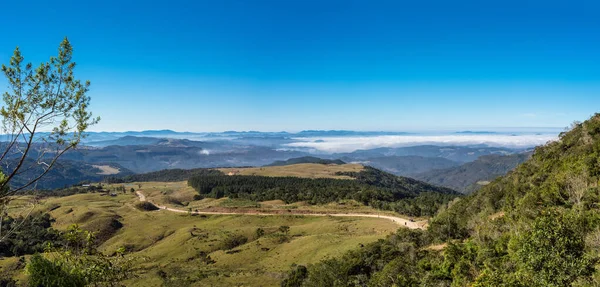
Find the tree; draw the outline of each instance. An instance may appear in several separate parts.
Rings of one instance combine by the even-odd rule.
[[[256,238],[260,238],[260,237],[264,236],[265,232],[264,229],[260,228],[257,228],[255,234],[256,234]]]
[[[302,286],[303,280],[307,278],[308,272],[306,267],[302,265],[292,265],[292,269],[288,274],[286,278],[281,282],[281,286],[284,287],[297,287]]]
[[[94,118],[89,110],[90,97],[86,95],[90,85],[89,81],[82,82],[73,75],[76,64],[72,60],[73,48],[66,37],[58,47],[58,56],[50,58],[48,62],[40,64],[36,69],[30,62],[26,64],[18,46],[14,52],[7,67],[4,63],[1,69],[8,82],[8,88],[3,94],[3,105],[0,111],[3,133],[6,138],[0,145],[0,162],[3,172],[0,177],[0,203],[5,203],[8,197],[15,194],[19,191],[31,187],[48,172],[62,155],[79,144],[87,129],[98,122],[100,118]],[[15,177],[32,170],[36,172],[17,186],[12,182]]]
[[[585,254],[585,245],[586,223],[579,213],[573,212],[563,214],[549,209],[536,218],[530,231],[524,232],[509,244],[513,250],[519,280],[524,282],[524,286],[569,286],[578,279],[590,278],[594,272],[594,267],[598,259]]]
[[[587,174],[582,173],[575,175],[570,173],[566,183],[566,190],[569,196],[569,200],[573,202],[576,206],[580,206],[584,197],[589,186],[587,180]]]
[[[286,235],[289,233],[290,227],[288,226],[280,226],[279,229],[280,232]]]

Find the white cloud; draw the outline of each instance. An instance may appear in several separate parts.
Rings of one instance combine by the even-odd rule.
[[[420,145],[474,145],[483,144],[489,146],[496,147],[527,148],[542,145],[557,138],[556,134],[531,134],[515,135],[501,134],[469,135],[416,135],[394,136],[391,135],[370,137],[338,137],[316,138],[296,138],[297,142],[284,145],[291,148],[307,148],[317,151],[329,153],[342,152],[350,152],[361,149],[369,149],[383,147],[402,147]],[[318,138],[323,141],[315,142]]]

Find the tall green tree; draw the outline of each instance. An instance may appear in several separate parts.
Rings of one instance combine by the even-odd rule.
[[[50,171],[60,157],[80,143],[87,129],[98,122],[99,118],[93,116],[89,108],[91,99],[87,94],[90,85],[90,81],[83,82],[75,77],[74,71],[77,64],[72,60],[73,48],[66,37],[59,45],[58,54],[35,68],[31,63],[26,63],[19,47],[15,49],[8,65],[2,65],[1,69],[9,86],[2,91],[2,106],[0,110],[1,123],[0,150],[0,214],[4,213],[4,208],[11,196],[24,189],[35,187],[35,183]],[[17,176],[24,177],[26,171],[29,177],[17,185],[13,179]],[[0,241],[8,234],[0,232]]]
[[[2,94],[3,105],[0,111],[3,135],[7,138],[3,141],[0,159],[4,173],[0,180],[0,198],[4,198],[33,185],[51,169],[61,155],[78,145],[87,129],[98,122],[99,118],[93,117],[89,109],[90,98],[87,94],[90,85],[90,81],[83,82],[75,77],[74,71],[77,64],[72,59],[74,50],[66,37],[59,46],[57,56],[51,57],[49,61],[41,64],[35,68],[31,63],[25,63],[19,47],[15,49],[8,65],[3,64],[1,69],[7,80],[8,87]],[[11,186],[11,180],[23,170],[37,168],[41,171],[20,186]]]

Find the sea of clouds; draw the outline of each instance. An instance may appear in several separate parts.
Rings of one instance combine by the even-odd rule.
[[[484,145],[492,147],[523,148],[529,148],[544,144],[557,139],[557,134],[545,133],[547,134],[457,134],[435,135],[389,135],[365,137],[332,137],[310,138],[293,138],[298,141],[283,145],[290,149],[301,149],[315,152],[336,153],[385,147],[403,147],[421,145],[458,145],[462,146],[473,145]]]

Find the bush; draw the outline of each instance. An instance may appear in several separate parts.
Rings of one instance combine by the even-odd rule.
[[[231,235],[226,237],[222,243],[223,249],[228,250],[229,250],[244,244],[248,241],[247,237],[243,235]]]
[[[143,201],[135,204],[135,207],[140,210],[143,211],[152,211],[159,210],[159,208],[151,202]]]
[[[284,287],[298,287],[302,286],[304,280],[307,276],[308,274],[307,269],[306,267],[302,265],[297,265],[299,266],[293,266],[292,270],[288,273],[287,277],[282,281],[281,286]]]
[[[256,238],[259,238],[265,235],[265,230],[261,228],[257,228],[255,234],[256,234]]]
[[[132,263],[135,258],[123,256],[124,248],[119,248],[116,253],[116,256],[106,256],[97,250],[94,234],[88,231],[83,230],[75,225],[71,225],[63,235],[65,243],[64,247],[58,248],[50,247],[45,256],[37,254],[32,257],[26,267],[29,276],[28,280],[29,286],[61,286],[73,287],[86,286],[120,286],[120,282],[132,276]]]
[[[59,264],[53,262],[43,257],[39,254],[35,254],[31,258],[29,263],[26,268],[29,275],[28,282],[29,286],[62,287],[77,287],[86,285],[86,281],[82,274],[77,272],[68,272],[62,268]]]
[[[59,232],[51,227],[52,219],[49,214],[43,214],[33,214],[25,218],[21,217],[16,218],[8,217],[3,218],[2,227],[3,231],[7,231],[12,230],[13,232],[8,235],[4,240],[0,242],[0,256],[19,256],[27,254],[32,254],[43,251],[46,243],[51,242],[56,244],[60,244],[60,239]]]

